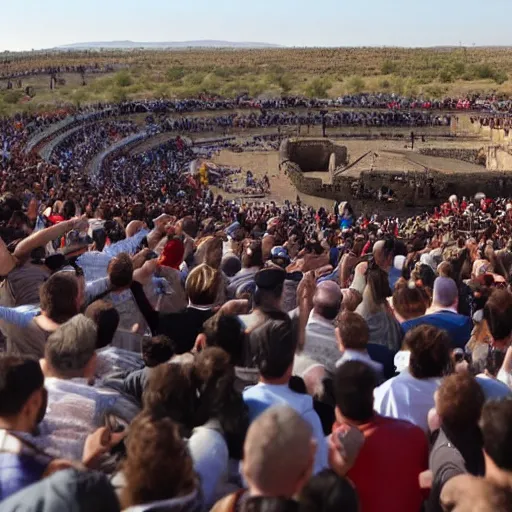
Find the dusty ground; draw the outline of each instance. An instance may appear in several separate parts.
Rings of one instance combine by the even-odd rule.
[[[425,143],[417,142],[414,153],[407,146],[408,140],[367,140],[337,139],[336,144],[347,146],[350,163],[369,151],[377,155],[374,161],[375,169],[395,171],[420,170],[427,166],[444,172],[481,171],[481,167],[457,160],[429,157],[421,155],[417,152],[420,148],[430,147],[447,148],[471,148],[480,149],[486,142],[479,139],[436,139],[427,137]],[[271,196],[267,199],[281,202],[287,199],[293,201],[299,196],[303,202],[316,208],[323,206],[330,206],[330,200],[298,193],[284,174],[279,171],[279,155],[277,151],[266,152],[262,151],[238,153],[224,150],[214,157],[213,161],[218,164],[242,168],[244,171],[251,170],[258,179],[268,173],[271,184]],[[357,177],[362,170],[368,170],[372,156],[368,156],[346,173]],[[308,173],[312,177],[320,177],[327,182],[329,178],[327,173],[323,172]],[[219,191],[223,195],[234,199],[236,194],[229,194]]]

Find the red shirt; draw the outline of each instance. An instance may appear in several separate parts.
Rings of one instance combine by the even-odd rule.
[[[352,469],[348,472],[348,476],[356,487],[361,503],[361,512],[419,512],[423,501],[426,497],[419,486],[419,474],[428,469],[428,445],[426,436],[420,428],[408,422],[391,418],[375,415],[372,421],[367,424],[359,426],[359,430],[364,434],[365,442]]]

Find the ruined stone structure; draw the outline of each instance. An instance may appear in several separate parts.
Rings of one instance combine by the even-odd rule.
[[[332,178],[332,183],[327,183],[321,178],[308,176],[309,171],[327,170],[331,152],[336,153],[338,148],[329,141],[323,141],[303,139],[287,139],[282,142],[280,150],[281,170],[285,172],[299,192],[332,200],[349,201],[360,211],[392,210],[396,212],[399,208],[420,207],[429,207],[437,205],[452,194],[471,197],[478,192],[483,192],[490,196],[512,195],[512,172],[502,171],[488,172],[483,166],[481,171],[447,173],[429,169],[396,172],[388,169],[378,169],[361,172],[358,177],[337,172]],[[346,148],[340,147],[340,161],[347,163]],[[476,159],[478,152],[464,155]]]

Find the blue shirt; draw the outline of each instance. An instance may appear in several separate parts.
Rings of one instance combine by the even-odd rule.
[[[453,312],[448,310],[441,310],[441,311],[404,322],[402,326],[404,333],[420,325],[430,325],[446,331],[450,336],[452,348],[464,348],[471,336],[473,324],[470,318]]]

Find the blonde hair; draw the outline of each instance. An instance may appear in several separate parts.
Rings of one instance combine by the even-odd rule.
[[[201,264],[193,269],[190,273],[187,278],[185,287],[188,298],[192,304],[206,306],[214,303],[221,285],[221,275],[219,271],[205,264]]]

